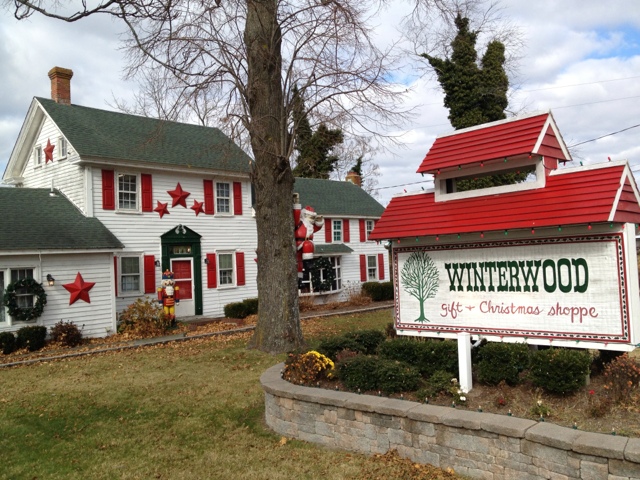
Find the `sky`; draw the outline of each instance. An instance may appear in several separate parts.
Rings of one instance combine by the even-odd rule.
[[[511,91],[508,110],[512,115],[551,110],[561,133],[574,158],[573,166],[625,159],[629,161],[636,176],[640,181],[640,2],[636,0],[614,0],[610,2],[591,0],[540,0],[533,2],[518,0],[502,0],[503,16],[519,29],[525,38],[517,75],[510,78]],[[0,173],[4,171],[33,96],[50,97],[50,81],[46,73],[55,66],[73,69],[74,74],[71,85],[72,104],[114,110],[115,99],[131,100],[137,86],[135,82],[122,79],[126,61],[119,37],[123,27],[106,17],[97,17],[70,24],[38,16],[22,21],[15,20],[11,12],[0,8]],[[380,169],[376,194],[379,201],[385,206],[394,195],[433,187],[431,180],[415,172],[437,136],[453,130],[447,118],[448,110],[443,107],[443,93],[433,76],[406,75],[405,84],[409,91],[408,102],[419,113],[412,122],[393,132],[403,145],[376,154],[374,158]],[[403,9],[391,8],[377,27],[381,39],[390,40],[399,34],[396,22]]]

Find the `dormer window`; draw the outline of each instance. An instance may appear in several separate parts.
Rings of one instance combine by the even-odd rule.
[[[59,137],[58,142],[58,150],[59,160],[65,159],[67,156],[67,143],[65,138],[63,137]]]

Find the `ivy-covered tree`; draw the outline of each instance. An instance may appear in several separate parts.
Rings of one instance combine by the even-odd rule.
[[[416,251],[410,255],[404,264],[401,273],[402,286],[404,290],[419,301],[419,306],[420,310],[419,317],[414,321],[421,322],[429,322],[425,315],[424,308],[424,304],[425,300],[435,297],[439,284],[439,277],[437,268],[429,255],[423,251]]]
[[[298,155],[295,168],[293,170],[294,175],[298,177],[328,179],[334,169],[334,165],[338,160],[338,156],[331,153],[333,148],[344,141],[343,132],[339,129],[330,129],[322,122],[313,133],[303,99],[296,85],[293,91],[293,102],[292,113],[295,136],[294,147]]]
[[[445,93],[444,104],[449,110],[449,120],[456,130],[507,118],[504,112],[508,105],[507,93],[509,85],[509,80],[504,68],[505,60],[505,45],[498,40],[490,41],[479,65],[476,47],[478,32],[470,29],[469,20],[458,14],[455,20],[457,34],[451,44],[452,49],[451,58],[442,59],[426,54],[421,54],[435,70],[438,80]],[[524,169],[520,171],[489,175],[471,179],[457,179],[456,184],[456,191],[463,191],[518,183],[525,180],[531,169]]]

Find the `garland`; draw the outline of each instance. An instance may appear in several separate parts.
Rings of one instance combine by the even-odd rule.
[[[45,306],[47,302],[46,298],[47,296],[42,285],[31,278],[24,278],[9,284],[6,288],[3,300],[4,305],[8,308],[8,313],[18,321],[25,321],[34,320],[42,315]],[[19,307],[17,301],[16,294],[16,290],[27,288],[27,293],[34,295],[35,299],[33,307]]]
[[[330,260],[325,257],[317,257],[314,261],[310,271],[312,285],[314,292],[323,292],[331,290],[333,282],[335,281],[335,273]],[[324,270],[324,280],[322,280],[321,270]]]

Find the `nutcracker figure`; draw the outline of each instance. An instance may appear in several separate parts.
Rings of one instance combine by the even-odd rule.
[[[174,275],[172,271],[166,270],[162,275],[161,287],[157,288],[158,297],[158,301],[163,307],[164,312],[173,323],[175,320],[175,306],[179,301],[178,295],[179,287],[175,285]]]
[[[297,265],[298,277],[302,278],[303,274],[303,270],[308,270],[313,259],[314,253],[313,234],[322,228],[324,224],[324,219],[322,215],[317,215],[313,208],[309,206],[302,208],[299,202],[299,194],[294,193],[293,199],[294,229],[294,233],[296,245]]]

